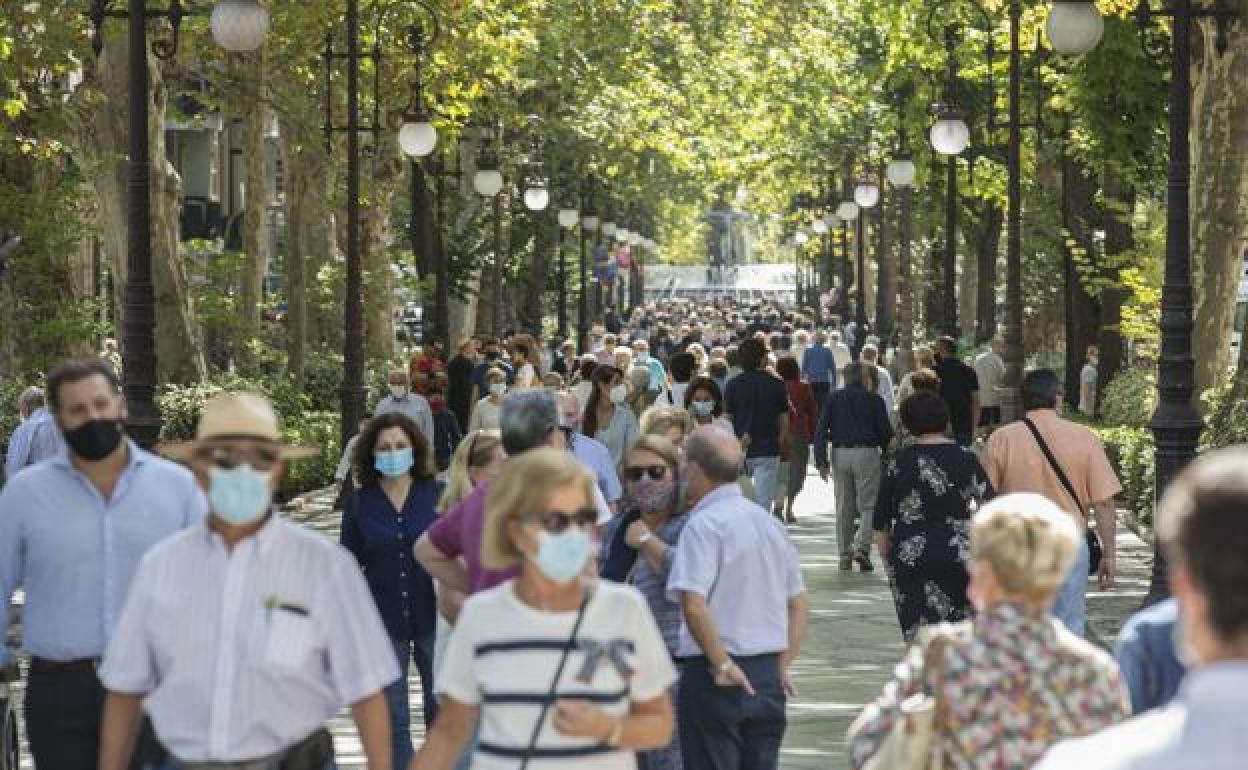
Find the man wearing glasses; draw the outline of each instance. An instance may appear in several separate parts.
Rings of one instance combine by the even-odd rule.
[[[115,630],[130,583],[141,558],[156,543],[203,518],[207,506],[189,471],[142,450],[123,434],[127,411],[116,372],[102,359],[64,363],[48,376],[47,403],[66,446],[53,458],[14,476],[0,494],[0,599],[6,628],[10,600],[18,587],[24,587],[23,644],[32,656],[25,702],[26,728],[31,752],[38,770],[96,770],[103,696],[96,669]],[[135,768],[155,759],[153,743],[144,738],[136,751]],[[11,655],[0,643],[0,668],[11,663]]]
[[[194,442],[165,448],[169,454],[190,460],[195,477],[207,494],[210,510],[205,525],[190,527],[153,548],[141,563],[98,676],[107,690],[100,749],[100,770],[122,770],[128,762],[142,704],[177,770],[232,768],[326,770],[333,767],[333,744],[324,726],[342,707],[350,705],[370,770],[391,770],[389,716],[382,689],[400,677],[393,649],[355,558],[335,543],[274,513],[272,501],[288,459],[315,454],[315,450],[282,446],[276,415],[267,399],[251,393],[225,393],[206,404]]]

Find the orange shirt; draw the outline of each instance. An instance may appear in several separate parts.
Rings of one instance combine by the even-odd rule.
[[[1052,409],[1039,409],[1027,413],[1048,445],[1085,506],[1110,500],[1123,490],[1099,438],[1087,427],[1061,419]],[[997,494],[1028,492],[1041,494],[1066,511],[1073,511],[1075,505],[1057,477],[1026,425],[1019,421],[999,428],[989,438],[981,461]]]

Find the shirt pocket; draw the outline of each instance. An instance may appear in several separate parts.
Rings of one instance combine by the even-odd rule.
[[[266,663],[281,667],[296,668],[301,666],[316,648],[316,639],[315,626],[306,612],[299,612],[282,608],[274,608],[269,614],[267,634],[264,647],[264,659]]]

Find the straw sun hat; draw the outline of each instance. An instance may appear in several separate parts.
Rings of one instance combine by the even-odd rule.
[[[177,459],[189,460],[196,449],[204,443],[219,440],[247,439],[272,442],[280,445],[280,456],[284,459],[306,458],[319,454],[319,449],[312,447],[296,447],[282,444],[277,415],[267,398],[256,393],[244,392],[225,392],[211,398],[205,405],[198,423],[195,440],[161,444],[160,453]]]

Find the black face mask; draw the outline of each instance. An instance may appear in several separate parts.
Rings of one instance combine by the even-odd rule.
[[[87,421],[77,428],[63,433],[66,442],[75,455],[84,460],[91,462],[97,462],[110,455],[118,446],[123,439],[122,422],[117,419],[102,418]]]

